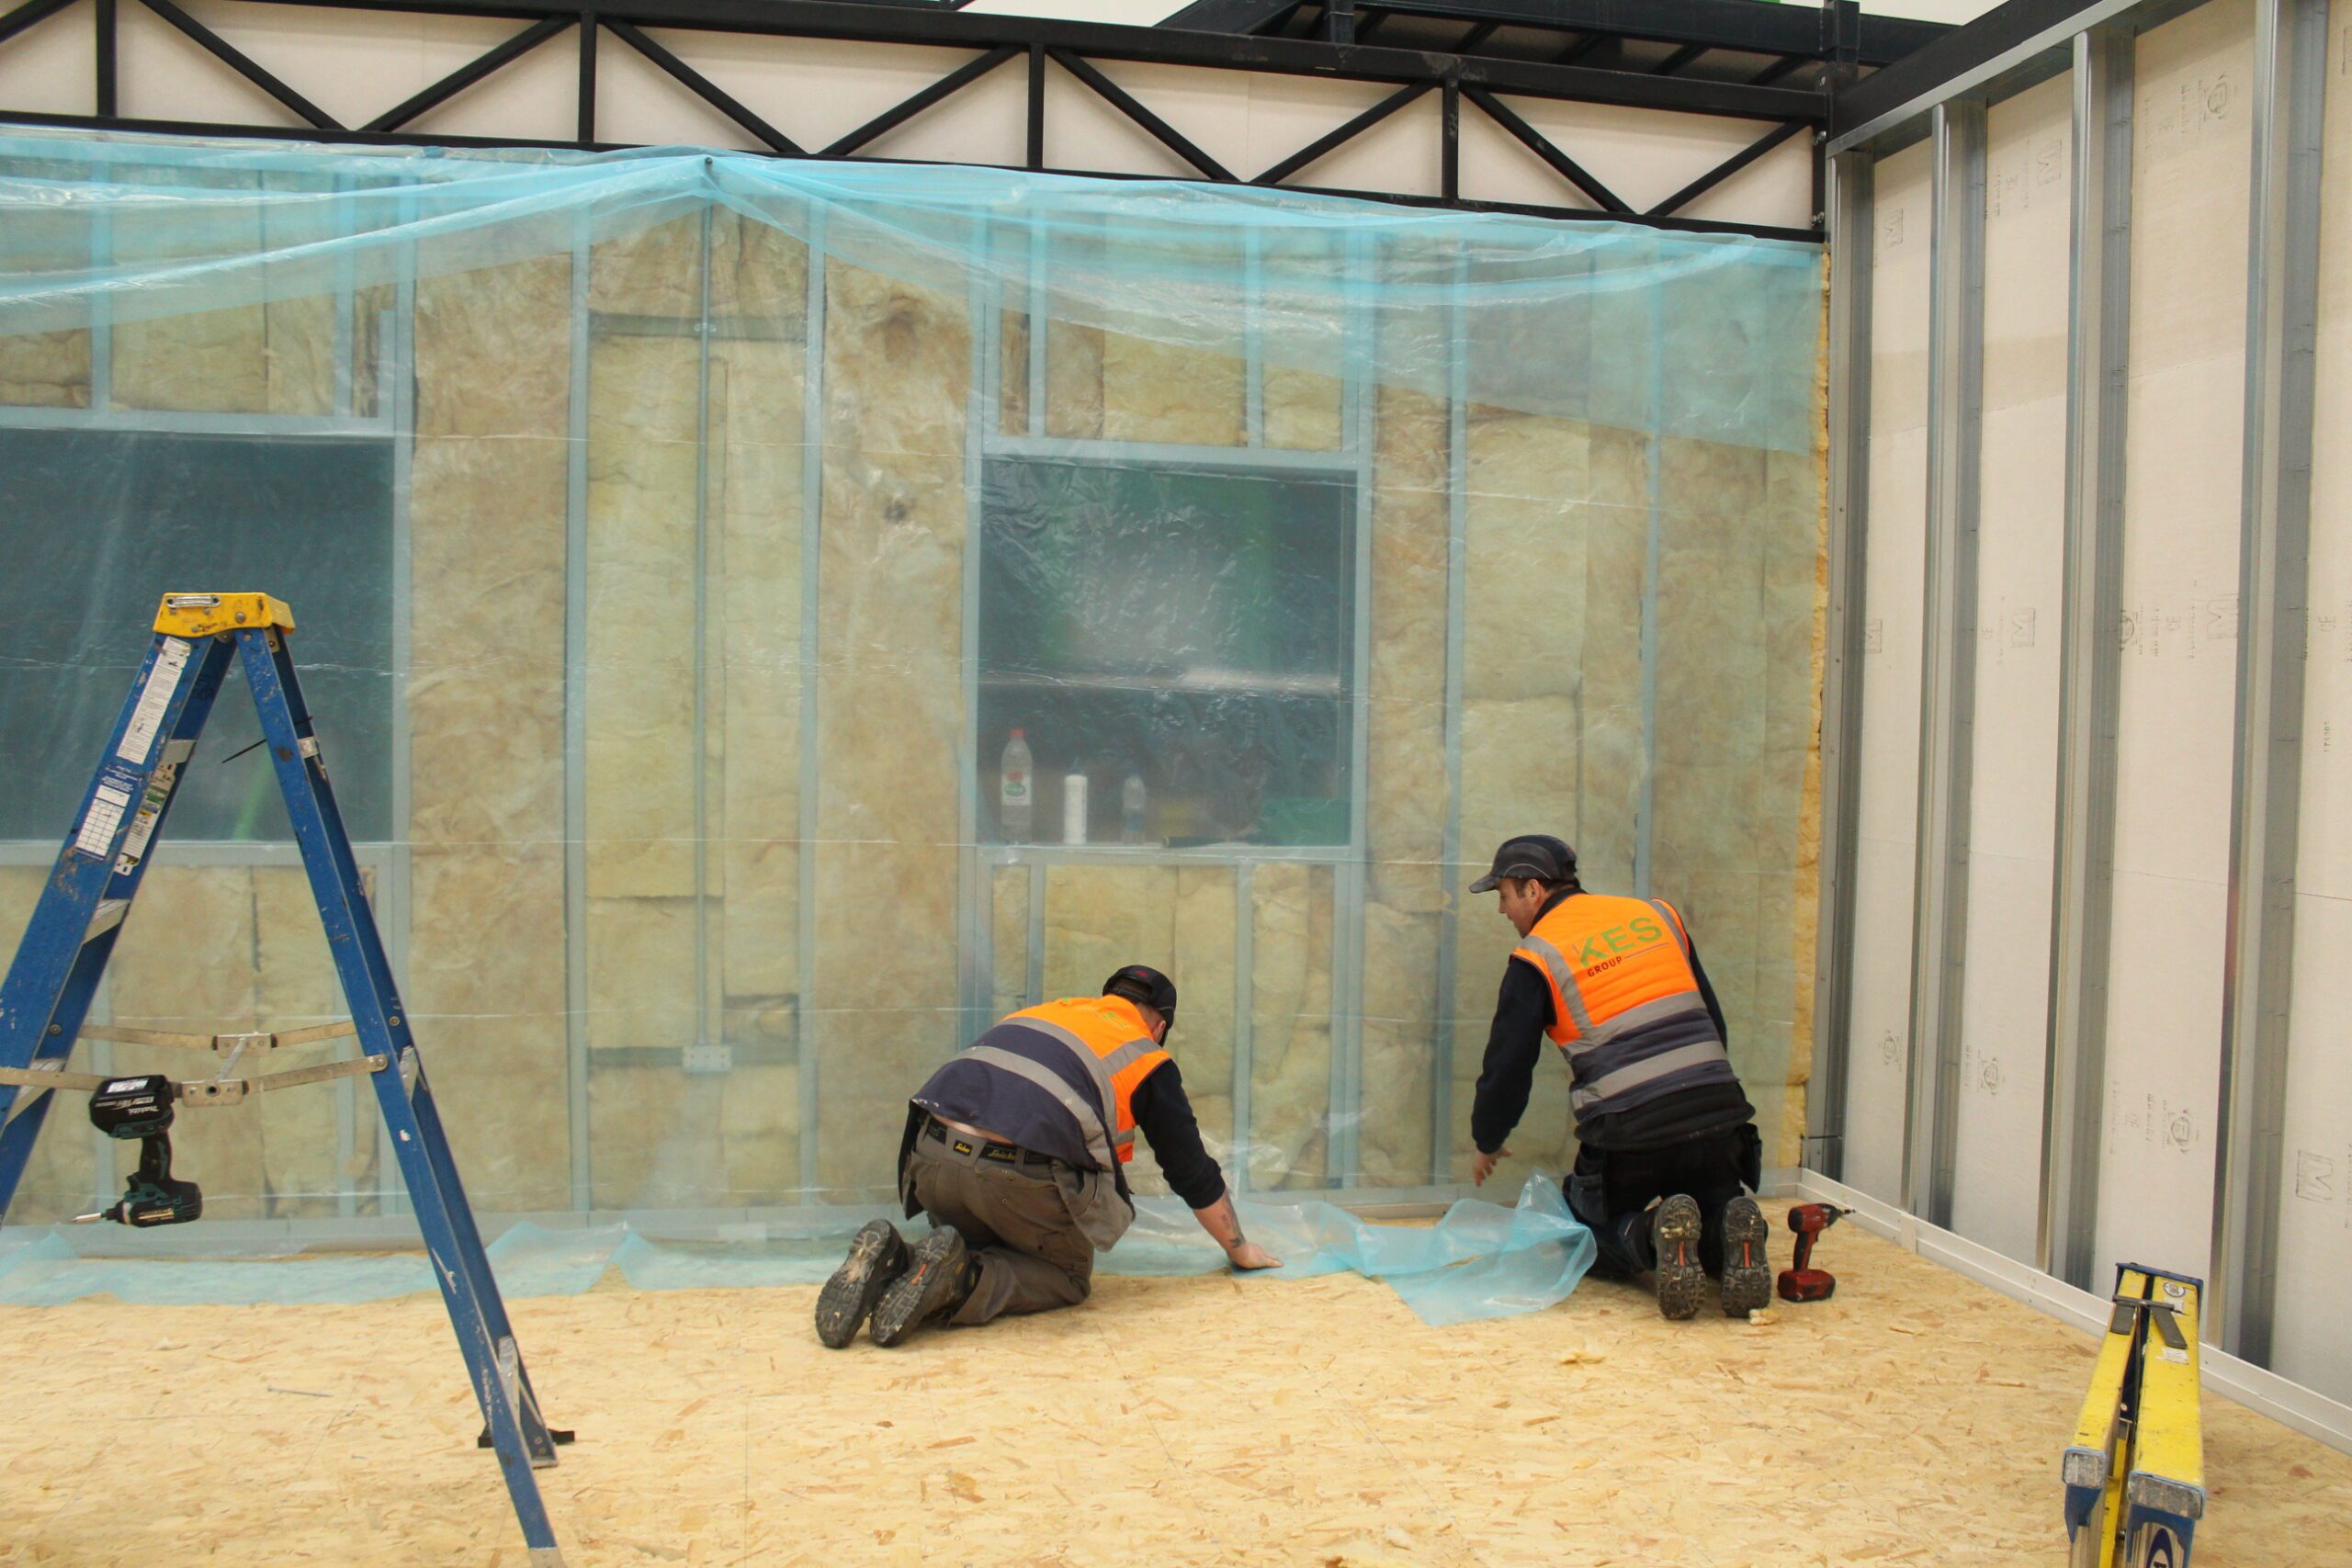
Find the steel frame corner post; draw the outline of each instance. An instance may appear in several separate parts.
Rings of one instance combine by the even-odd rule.
[[[2233,830],[2212,1258],[2203,1308],[2206,1336],[2227,1351],[2266,1365],[2271,1342],[2287,1084],[2304,692],[2323,126],[2328,37],[2327,0],[2262,0],[2256,24],[2246,346],[2247,353]]]
[[[2101,26],[2076,36],[2074,48],[2072,234],[2066,498],[2062,616],[2058,776],[2041,1183],[2036,1259],[2041,1270],[2088,1289],[2098,1196],[2112,886],[2127,378],[2134,69],[2132,34],[2123,26]]]
[[[146,829],[151,842],[165,827],[176,781],[222,683],[232,649],[212,639],[198,645],[156,636],[108,738],[101,764],[80,801],[70,829],[0,990],[0,1066],[62,1068],[70,1055],[128,911],[152,860],[140,854],[123,870],[119,856],[77,852],[80,829],[92,822],[103,789],[156,812]],[[9,1118],[0,1134],[0,1217],[6,1216],[54,1097],[53,1090],[0,1084],[0,1117]],[[165,677],[175,682],[148,746],[134,746],[129,739],[153,682]],[[20,1093],[31,1096],[21,1111],[15,1109]],[[178,660],[194,662],[192,677]]]
[[[1867,153],[1849,152],[1828,160],[1828,538],[1821,732],[1821,856],[1815,977],[1815,1031],[1808,1091],[1805,1165],[1834,1179],[1841,1176],[1854,917],[1853,879],[1857,842],[1868,516],[1870,370],[1874,163]]]
[[[555,1463],[555,1455],[477,1228],[359,877],[285,638],[270,626],[236,631],[235,641],[336,969],[365,1055],[384,1056],[388,1066],[369,1074],[473,1387],[535,1564],[561,1561],[532,1470]]]
[[[1912,1043],[1905,1142],[1905,1207],[1937,1225],[1948,1225],[1951,1213],[1966,909],[1976,622],[1986,115],[1979,100],[1953,100],[1934,109],[1934,220],[1931,271],[1927,536],[1910,1034]]]

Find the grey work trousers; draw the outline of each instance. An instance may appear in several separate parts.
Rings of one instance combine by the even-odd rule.
[[[1001,1315],[1034,1313],[1081,1303],[1090,1296],[1095,1248],[1078,1227],[1050,1166],[1013,1164],[959,1156],[928,1133],[917,1138],[906,1171],[908,1190],[935,1225],[954,1226],[980,1267],[978,1283],[951,1321],[959,1325],[981,1325]]]

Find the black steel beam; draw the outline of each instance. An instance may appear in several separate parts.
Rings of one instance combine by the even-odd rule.
[[[673,52],[626,20],[611,19],[604,24],[609,30],[774,152],[792,155],[804,154],[806,150],[684,62]]]
[[[1299,0],[1198,0],[1161,20],[1157,26],[1165,28],[1235,34],[1250,34],[1270,31],[1300,8]]]
[[[1221,183],[1239,183],[1236,176],[1081,57],[1060,51],[1049,51],[1049,56],[1087,86],[1208,178]]]
[[[2045,39],[2049,48],[2061,50],[2074,32],[2081,30],[2083,14],[2098,8],[2092,0],[2010,0],[1907,57],[1839,88],[1834,96],[1830,135],[1834,140],[1879,118],[1958,78]]]
[[[980,55],[825,147],[821,156],[848,156],[1002,64],[1024,52],[1007,45]]]
[[[126,131],[172,137],[210,137],[370,146],[501,148],[574,150],[578,144],[570,141],[373,132],[347,130],[322,132],[304,128],[256,127],[213,122],[50,114],[0,110],[0,125],[17,124],[74,130]],[[1468,199],[1447,202],[1436,197],[1323,186],[1283,186],[1285,191],[1416,209],[1449,208],[1465,211],[1503,213],[1557,220],[1625,221],[1623,215],[1589,209]],[[1812,243],[1821,236],[1807,229],[1668,217],[1640,220],[1644,226],[1681,232],[1721,233]],[[1149,183],[1158,176],[1073,168],[1055,171],[1087,178]],[[876,159],[876,163],[904,163],[932,167],[923,161]],[[595,150],[617,150],[622,144],[599,144]]]
[[[1297,152],[1261,173],[1252,183],[1266,186],[1276,186],[1430,91],[1434,84],[1423,81],[1402,88]]]
[[[1480,108],[1607,213],[1630,215],[1634,209],[1605,185],[1572,159],[1526,120],[1491,94],[1475,88],[1464,91]]]
[[[1710,46],[1703,44],[1689,44],[1679,48],[1651,68],[1650,74],[1670,77],[1710,51]]]
[[[1045,119],[1046,69],[1046,45],[1033,41],[1027,46],[1025,167],[1033,171],[1041,171],[1045,166]]]
[[[1853,30],[1850,44],[1861,64],[1884,65],[1928,46],[1955,30],[1951,25],[1864,14],[1832,3],[1822,6],[1763,5],[1754,0],[1382,0],[1383,8],[1401,14],[1619,37],[1681,45],[1692,43],[1764,54],[1800,53],[1815,58],[1829,58],[1838,45],[1840,26]]]
[[[1449,57],[1415,50],[1334,44],[1306,39],[1243,37],[1044,18],[837,3],[833,0],[616,0],[594,12],[650,28],[985,50],[1006,46],[1064,51],[1088,58],[1395,84],[1439,79]],[[1461,82],[1515,96],[1774,121],[1825,118],[1823,96],[1811,92],[1477,57],[1459,64]],[[530,20],[554,16],[577,20],[583,7],[563,0],[252,0],[255,4],[454,16],[489,16]],[[1705,0],[1715,5],[1748,5],[1754,0]]]
[[[569,17],[550,17],[540,20],[360,128],[369,133],[387,133],[394,131],[468,89],[555,35],[569,30],[574,24]]]
[[[1669,216],[1808,128],[1803,125],[1791,123],[1774,129],[1735,155],[1717,165],[1644,214],[1647,219]]]
[[[582,148],[594,145],[595,140],[597,82],[596,53],[600,24],[597,13],[587,11],[581,14],[579,21],[579,38],[576,141]]]
[[[11,37],[67,8],[75,0],[28,0],[28,2],[0,16],[0,43]]]
[[[96,0],[94,10],[95,41],[95,106],[98,115],[110,117],[119,113],[119,18],[117,0]]]
[[[142,0],[149,9],[317,130],[341,130],[339,123],[178,6],[173,0]]]

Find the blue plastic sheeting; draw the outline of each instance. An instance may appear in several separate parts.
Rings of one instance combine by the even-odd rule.
[[[1198,348],[1233,350],[1244,312],[1265,363],[1330,375],[1349,360],[1376,381],[1444,397],[1457,344],[1479,403],[1783,451],[1810,452],[1815,429],[1814,354],[1822,301],[1819,247],[1808,243],[1372,204],[1245,186],[1090,179],[977,167],[779,159],[677,147],[606,152],[270,145],[19,131],[0,137],[0,335],[78,329],[100,304],[117,324],[396,284],[571,252],[572,247],[719,209],[777,229],[852,265],[957,295],[977,286],[1037,303],[1053,321]],[[1611,362],[1605,374],[1578,369],[1596,353]],[[1367,341],[1351,336],[1351,316],[1374,325]]]
[[[1284,1259],[1283,1268],[1246,1278],[1301,1279],[1350,1270],[1385,1280],[1425,1322],[1440,1325],[1542,1310],[1570,1293],[1596,1256],[1590,1233],[1569,1214],[1557,1186],[1539,1174],[1530,1179],[1515,1208],[1464,1199],[1430,1227],[1370,1224],[1329,1203],[1240,1203],[1243,1224],[1254,1239]],[[430,1291],[435,1284],[424,1256],[413,1254],[220,1260],[82,1257],[63,1229],[0,1232],[0,1305],[53,1305],[98,1293],[151,1305],[348,1303]],[[709,1244],[656,1243],[620,1225],[561,1231],[518,1224],[487,1249],[503,1293],[514,1297],[581,1294],[614,1266],[638,1290],[745,1289],[819,1283],[832,1271],[856,1215],[827,1224],[832,1234]],[[1178,1200],[1144,1199],[1136,1226],[1100,1265],[1105,1274],[1201,1276],[1225,1269],[1224,1258]]]
[[[74,1231],[57,1228],[0,1231],[0,1305],[53,1305],[100,1293],[141,1305],[345,1304],[435,1290],[432,1270],[423,1253],[342,1254],[276,1258],[136,1258],[82,1255],[74,1245]],[[586,1292],[601,1278],[624,1233],[620,1227],[557,1231],[525,1223],[514,1225],[486,1249],[503,1294],[517,1296],[569,1295]]]

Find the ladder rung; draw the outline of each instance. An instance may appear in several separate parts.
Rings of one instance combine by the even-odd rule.
[[[76,1037],[80,1040],[226,1052],[238,1049],[271,1050],[356,1035],[356,1025],[349,1021],[288,1031],[214,1033],[209,1034],[148,1030],[115,1025],[85,1026]]]

